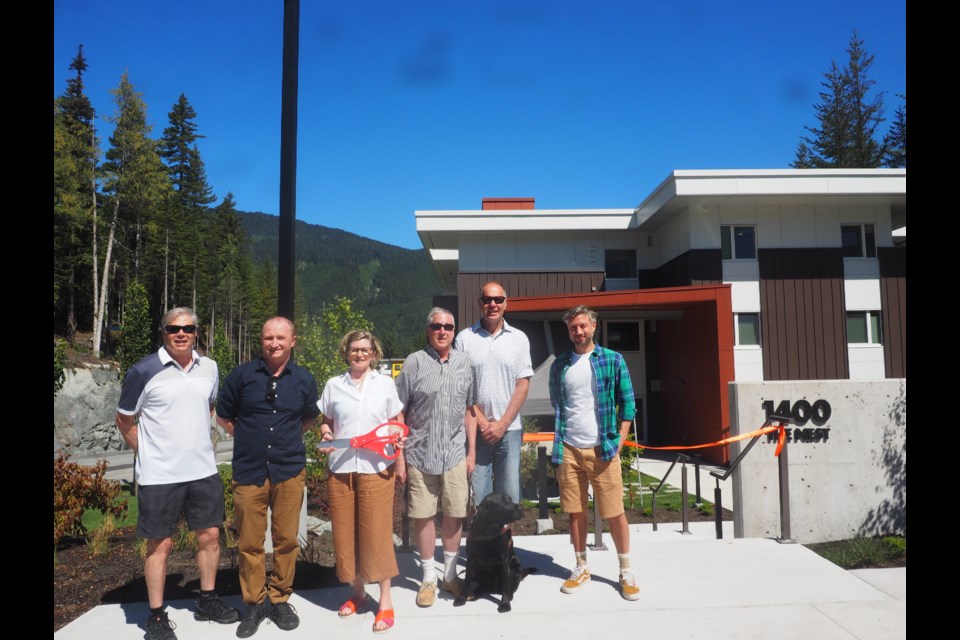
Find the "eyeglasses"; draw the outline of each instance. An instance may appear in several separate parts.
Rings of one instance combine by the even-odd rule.
[[[492,303],[499,305],[504,303],[507,297],[503,296],[481,296],[480,301],[485,305]]]
[[[358,355],[368,356],[373,353],[372,349],[368,348],[349,348],[347,352],[351,355]]]
[[[178,333],[182,330],[185,334],[195,334],[197,327],[194,325],[166,325],[164,328],[165,332],[170,335],[174,335]]]
[[[271,402],[271,403],[275,401],[277,396],[277,377],[271,377],[268,382],[268,384],[265,396],[266,401]]]
[[[451,332],[455,329],[455,325],[451,323],[444,324],[440,323],[432,323],[427,326],[433,331],[439,331],[441,328],[447,332]]]

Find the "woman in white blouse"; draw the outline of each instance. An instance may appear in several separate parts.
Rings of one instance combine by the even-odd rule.
[[[401,442],[399,458],[389,460],[366,448],[320,448],[329,455],[329,495],[338,579],[353,586],[353,593],[339,610],[339,617],[347,619],[371,601],[365,590],[365,583],[379,583],[379,607],[373,627],[374,633],[383,633],[394,626],[394,614],[391,596],[391,579],[399,573],[393,543],[393,508],[396,479],[404,483],[406,474]],[[369,332],[355,329],[341,339],[339,352],[349,366],[348,371],[327,381],[318,404],[323,417],[321,428],[323,440],[350,438],[366,434],[384,422],[401,420],[402,405],[390,376],[381,374],[375,369],[383,355],[379,341]]]

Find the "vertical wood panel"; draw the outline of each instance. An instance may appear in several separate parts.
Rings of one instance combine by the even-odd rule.
[[[772,249],[758,251],[760,282],[762,327],[768,330],[762,337],[764,353],[764,377],[770,380],[848,378],[848,372],[843,295],[843,269],[842,256],[839,249]]]
[[[885,366],[885,376],[890,377],[906,377],[906,247],[892,248],[878,248],[878,255],[880,270],[882,312],[881,316]]]

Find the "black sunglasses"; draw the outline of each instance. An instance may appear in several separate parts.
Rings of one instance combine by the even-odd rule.
[[[178,333],[182,330],[185,334],[195,334],[197,327],[194,325],[166,325],[164,328],[165,332],[170,335],[174,335]]]
[[[453,324],[432,323],[427,326],[434,331],[439,331],[442,327],[445,331],[452,332],[456,326]]]
[[[277,396],[277,377],[271,377],[268,382],[268,384],[265,396],[266,401],[270,402],[274,402]]]
[[[492,302],[498,305],[503,304],[506,300],[505,296],[481,296],[480,301],[484,304],[489,304]]]

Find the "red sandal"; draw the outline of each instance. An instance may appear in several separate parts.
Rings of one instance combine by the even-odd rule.
[[[352,616],[360,609],[367,605],[370,600],[369,594],[364,593],[364,595],[362,599],[358,601],[352,596],[341,606],[338,612],[338,616],[341,618],[348,618]]]
[[[384,633],[393,628],[395,620],[394,615],[394,609],[382,609],[376,614],[375,621],[373,625],[373,632],[376,634]],[[376,625],[382,622],[387,625],[382,629],[378,629]]]

